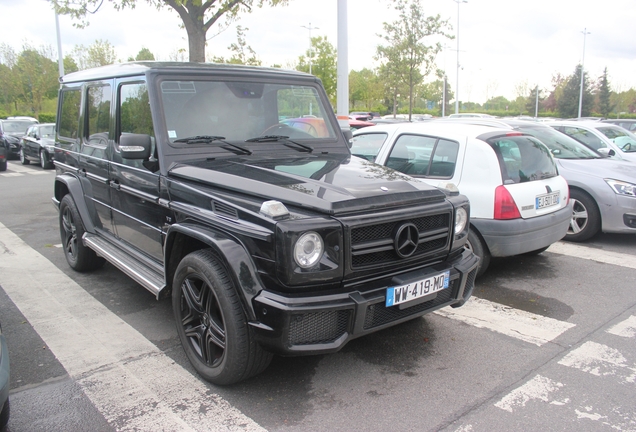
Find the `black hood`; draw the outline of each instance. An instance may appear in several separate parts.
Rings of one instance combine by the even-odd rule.
[[[442,191],[419,180],[360,158],[343,155],[310,155],[302,157],[253,157],[207,160],[199,160],[177,163],[169,171],[169,176],[198,182],[225,189],[253,195],[269,200],[277,200],[291,206],[297,205],[333,215],[361,210],[382,209],[420,204],[424,201],[444,201],[445,195]]]

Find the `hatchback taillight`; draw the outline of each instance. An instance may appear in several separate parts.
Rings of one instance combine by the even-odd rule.
[[[521,215],[513,198],[507,189],[502,184],[496,188],[495,192],[494,215],[494,220],[501,220],[521,218]]]

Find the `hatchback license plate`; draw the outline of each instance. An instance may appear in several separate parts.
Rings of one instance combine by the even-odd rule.
[[[446,271],[446,272],[421,280],[411,283],[405,285],[387,288],[386,301],[385,305],[388,307],[396,305],[417,299],[447,288],[449,287],[450,271]]]
[[[547,194],[543,195],[536,196],[536,209],[540,209],[560,204],[560,192],[555,192]]]

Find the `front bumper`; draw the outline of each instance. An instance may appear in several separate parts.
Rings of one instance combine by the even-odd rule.
[[[471,218],[471,224],[475,226],[484,239],[492,256],[497,257],[512,256],[534,251],[548,246],[563,238],[566,234],[572,217],[572,202],[565,207],[555,212],[528,219],[496,220]]]
[[[385,278],[379,281],[367,281],[355,284],[347,293],[324,296],[300,297],[290,297],[264,291],[252,300],[258,322],[251,323],[258,342],[268,350],[278,354],[287,355],[317,354],[335,352],[339,350],[350,340],[397,324],[420,316],[446,306],[458,307],[464,304],[472,294],[477,267],[479,260],[472,252],[465,250],[455,259],[417,270]],[[423,279],[450,269],[450,280],[449,287],[436,293],[436,297],[389,307],[385,306],[386,288],[404,283]]]

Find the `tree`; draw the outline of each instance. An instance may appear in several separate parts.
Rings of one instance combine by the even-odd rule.
[[[261,8],[264,4],[277,5],[287,5],[289,0],[157,0],[146,0],[147,3],[159,9],[165,6],[169,6],[179,14],[188,37],[189,51],[189,59],[193,62],[205,62],[206,35],[209,29],[223,17],[228,25],[241,14],[251,12],[253,4]],[[97,12],[104,0],[49,0],[59,13],[68,15],[77,20],[76,26],[81,28],[88,25],[87,15]],[[122,10],[128,7],[133,9],[139,0],[111,0],[116,10]]]
[[[155,57],[153,53],[147,48],[143,47],[136,56],[135,58],[131,57],[128,58],[128,61],[154,61]]]
[[[379,78],[375,72],[366,68],[359,71],[352,70],[349,74],[349,107],[356,110],[356,105],[360,104],[362,110],[369,111],[374,111],[380,102],[382,97],[381,87],[379,83]]]
[[[107,65],[114,64],[117,60],[117,58],[114,47],[109,41],[100,39],[95,41],[92,45],[86,47],[82,45],[76,46],[73,50],[73,54],[77,61],[78,67],[82,70]]]
[[[598,85],[598,105],[599,111],[603,117],[609,117],[610,112],[615,108],[610,101],[610,96],[611,92],[610,90],[607,72],[607,68],[605,68],[602,76],[600,77]]]
[[[29,45],[25,45],[22,52],[18,55],[16,63],[14,68],[19,78],[19,99],[25,102],[27,109],[36,115],[42,110],[42,103],[44,99],[54,98],[59,87],[58,76],[58,68],[56,63],[52,60],[53,54],[51,48],[44,47],[37,50]]]
[[[526,100],[525,104],[525,108],[527,112],[533,115],[537,112],[537,108],[541,107],[542,103],[545,98],[541,97],[541,90],[538,86],[531,89],[530,93]],[[538,93],[538,99],[536,98]],[[537,100],[539,105],[537,106]]]
[[[311,38],[311,47],[304,56],[300,56],[296,68],[297,71],[309,72],[311,63],[311,73],[321,79],[323,85],[331,103],[335,106],[336,102],[337,80],[337,69],[336,65],[337,53],[335,47],[324,37],[319,36]]]
[[[566,118],[578,117],[578,112],[581,84],[581,64],[576,67],[574,74],[569,77],[566,81],[561,98],[557,102],[557,110],[560,116]],[[593,96],[589,89],[589,81],[587,77],[587,73],[584,73],[583,96],[583,101],[581,111],[581,116],[586,117],[590,115],[593,104]]]
[[[222,57],[213,57],[211,62],[222,63],[238,64],[259,66],[263,63],[257,58],[255,51],[246,43],[245,32],[250,28],[244,28],[239,25],[236,29],[237,33],[237,42],[230,45],[228,49],[234,53],[231,58],[227,60]]]
[[[376,57],[384,64],[384,75],[395,73],[396,80],[401,80],[407,85],[409,102],[409,119],[411,119],[413,104],[413,95],[415,87],[423,82],[424,77],[429,74],[434,64],[435,57],[442,47],[439,42],[433,45],[427,45],[423,42],[426,37],[441,35],[453,39],[443,31],[448,27],[448,21],[442,21],[439,15],[432,17],[425,17],[419,0],[398,0],[395,8],[399,13],[399,19],[390,24],[383,23],[384,34],[383,38],[388,44],[384,46],[378,46]],[[394,93],[394,102],[397,98],[397,85],[392,85]]]

